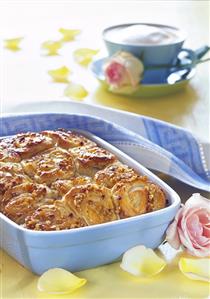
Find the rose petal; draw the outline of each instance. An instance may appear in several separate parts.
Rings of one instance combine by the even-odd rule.
[[[193,242],[194,247],[199,248],[200,248],[210,245],[210,239],[202,235],[193,235],[189,232],[190,237],[192,244]]]
[[[81,100],[87,96],[88,94],[88,93],[84,87],[82,85],[71,82],[70,82],[68,86],[66,88],[64,92],[64,95],[77,100]]]
[[[187,225],[188,233],[192,242],[194,242],[200,245],[201,246],[206,246],[204,245],[208,243],[208,238],[204,237],[203,234],[203,227],[200,222],[197,214],[194,214],[187,218]]]
[[[180,229],[178,230],[180,239],[182,244],[186,247],[186,251],[190,254],[194,256],[201,257],[208,257],[210,254],[210,249],[208,247],[204,247],[197,245],[197,248],[194,247],[191,241],[188,236],[184,235],[182,231]]]
[[[204,225],[203,235],[209,239],[210,239],[210,228],[205,226]]]
[[[169,226],[166,232],[166,239],[171,246],[176,249],[179,249],[180,245],[181,245],[177,227],[179,220],[182,215],[182,207],[177,213],[174,220]]]
[[[141,245],[132,248],[125,252],[122,259],[122,264],[121,262],[120,266],[123,270],[128,272],[134,275],[144,277],[153,276],[159,273],[163,270],[166,265],[166,262],[162,259],[151,249]]]
[[[47,41],[43,43],[42,43],[41,47],[46,50],[47,50],[47,54],[48,56],[59,55],[58,51],[62,46],[62,42],[60,41]]]
[[[205,248],[195,249],[196,248],[188,249],[187,247],[186,252],[190,254],[190,255],[194,255],[192,256],[203,258],[208,257],[210,256],[210,252],[209,248]]]
[[[195,206],[198,207],[204,207],[210,214],[210,200],[202,196],[198,193],[194,193],[187,201],[185,204],[185,207],[190,207],[190,208]]]
[[[181,220],[178,232],[179,232],[180,239],[184,246],[188,248],[190,253],[194,255],[196,255],[196,249],[199,249],[199,257],[202,250],[205,252],[200,256],[204,257],[209,255],[207,248],[205,248],[207,244],[208,246],[209,241],[205,236],[199,235],[195,238],[195,236],[191,234],[191,231],[188,226],[190,222],[190,218],[193,223],[195,219],[193,215],[196,215],[202,212],[202,213],[206,213],[206,209],[201,207],[196,207],[195,205],[190,208],[188,207],[189,208],[184,207],[182,216],[182,220]],[[200,244],[199,240],[202,241]],[[192,249],[194,248],[195,250]]]
[[[207,211],[206,209],[204,213],[203,212],[203,211],[198,212],[197,214],[199,218],[199,221],[204,225],[209,226],[210,229],[210,215]]]
[[[72,273],[60,268],[54,268],[49,270],[42,274],[38,281],[37,287],[39,291],[48,293],[53,294],[63,294],[70,293],[81,287],[87,282],[86,279],[82,279],[72,274]]]
[[[106,80],[110,86],[114,88],[115,89],[119,89],[125,87],[124,84],[129,81],[127,71],[123,65],[113,61],[112,63],[105,65],[104,70]]]
[[[20,46],[19,48],[20,43],[23,39],[23,37],[17,37],[19,38],[7,39],[5,41],[5,48],[6,48],[12,51],[16,51],[20,50]]]
[[[210,241],[210,239],[204,236],[203,233],[204,230],[202,225],[199,220],[199,218],[197,214],[193,214],[192,216],[187,219],[187,224],[188,234],[194,246],[197,246],[198,248],[206,246]]]
[[[52,78],[55,82],[61,82],[63,83],[68,82],[68,76],[70,72],[70,70],[65,66],[62,67],[57,69],[51,70],[48,71],[48,73]]]
[[[193,235],[201,235],[203,231],[203,230],[202,226],[199,220],[199,218],[197,214],[191,214],[193,215],[189,215],[191,216],[187,218],[187,226],[189,231],[191,231]]]
[[[62,39],[64,42],[73,41],[77,35],[81,33],[81,31],[77,29],[68,29],[60,28],[59,31],[63,36],[63,39]]]
[[[197,215],[197,213],[201,211],[201,210],[206,211],[199,207],[195,207],[195,206],[191,208],[187,208],[185,207],[183,208],[182,219],[181,219],[179,227],[180,227],[180,230],[182,230],[183,234],[188,241],[191,242],[190,237],[188,225],[189,225],[190,221],[191,218],[193,222],[193,218],[191,217],[195,217],[192,215]]]
[[[142,78],[144,70],[144,66],[142,62],[138,59],[136,59],[132,61],[126,61],[125,67],[126,67],[132,86],[137,86]],[[140,78],[137,77],[139,76]]]
[[[179,268],[182,273],[187,277],[194,280],[199,280],[203,281],[210,282],[210,259],[195,259],[185,258],[181,258],[179,262]]]
[[[96,55],[99,51],[100,50],[96,50],[87,48],[82,48],[75,50],[73,54],[74,56],[74,60],[75,58],[76,62],[84,66],[87,66],[92,60],[94,55]]]

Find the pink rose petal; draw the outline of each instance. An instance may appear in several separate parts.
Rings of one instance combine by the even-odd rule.
[[[177,227],[179,219],[182,213],[182,207],[177,213],[174,220],[169,226],[166,232],[166,239],[171,246],[176,249],[180,249],[179,248],[181,244],[179,236],[177,231]]]
[[[197,214],[199,218],[199,221],[204,225],[206,225],[210,227],[210,217],[208,213],[205,209],[202,209],[202,211],[199,211]]]
[[[209,238],[205,237],[203,232],[204,230],[204,229],[199,221],[199,218],[196,216],[198,215],[194,215],[190,218],[192,219],[188,219],[188,226],[187,224],[188,229],[188,233],[190,238],[192,242],[195,247],[200,247],[207,246],[209,243]],[[190,220],[192,222],[189,222]]]
[[[168,228],[166,232],[166,239],[171,246],[176,249],[179,249],[181,243],[180,242],[179,236],[177,232],[177,223],[174,221]]]
[[[191,215],[187,218],[186,223],[188,229],[194,236],[201,235],[203,232],[203,227],[199,220],[199,219],[198,215],[194,214]]]
[[[203,231],[203,235],[209,239],[210,239],[210,228],[209,228],[205,226],[204,225]]]
[[[209,214],[210,212],[210,200],[206,198],[205,198],[198,193],[194,193],[187,201],[186,200],[185,207],[190,208],[194,206],[199,207],[204,207],[208,212]]]
[[[190,244],[189,240],[187,240],[186,241],[185,236],[184,236],[182,231],[179,231],[179,234],[181,242],[186,248],[186,251],[190,254],[194,256],[201,257],[208,257],[210,253],[208,248],[203,247],[199,249],[198,249],[194,247],[193,246],[191,242]]]
[[[107,79],[110,84],[114,84],[118,85],[119,83],[122,79],[123,74],[124,70],[124,67],[120,64],[116,62],[114,62],[108,66],[105,71],[105,74]]]

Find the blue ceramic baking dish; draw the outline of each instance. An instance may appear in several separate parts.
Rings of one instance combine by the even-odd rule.
[[[180,199],[176,192],[151,172],[122,152],[108,143],[99,138],[87,132],[92,130],[89,122],[89,127],[87,126],[88,120],[87,116],[78,115],[56,114],[37,114],[33,115],[8,116],[1,119],[1,137],[28,131],[37,131],[60,128],[85,130],[85,135],[103,147],[114,153],[121,161],[143,174],[147,175],[150,179],[161,186],[167,196],[168,202],[168,206],[161,210],[130,218],[97,225],[69,230],[44,232],[28,230],[21,227],[0,213],[0,225],[1,247],[21,264],[35,273],[40,275],[49,268],[60,267],[73,271],[77,271],[98,266],[116,261],[128,249],[139,244],[152,248],[158,247],[164,239],[165,232],[169,224],[173,219],[180,205]],[[100,131],[99,127],[94,126],[94,130]]]

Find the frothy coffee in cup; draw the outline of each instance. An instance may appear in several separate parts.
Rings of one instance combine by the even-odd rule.
[[[183,36],[179,30],[171,27],[167,27],[155,25],[137,24],[136,25],[132,25],[120,27],[113,28],[106,32],[106,38],[110,41],[116,42],[124,44],[137,45],[144,45],[148,46],[169,44],[178,42]]]
[[[169,66],[176,65],[178,56],[181,51],[182,51],[186,36],[185,32],[175,27],[170,26],[162,24],[140,23],[132,23],[128,24],[121,24],[109,27],[103,30],[103,38],[108,51],[109,56],[115,55],[117,52],[122,51],[127,52],[131,54],[140,59],[145,67],[163,66]]]

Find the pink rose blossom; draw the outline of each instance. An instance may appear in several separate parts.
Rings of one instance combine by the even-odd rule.
[[[139,83],[144,70],[144,68],[142,62],[134,56],[132,54],[125,52],[121,51],[123,52],[118,52],[107,61],[104,66],[104,70],[105,78],[108,84],[115,88],[121,88],[119,87],[129,86],[136,87]]]
[[[169,244],[177,250],[182,244],[186,248],[188,253],[195,256],[200,257],[205,257],[210,256],[210,201],[197,193],[192,195],[185,204],[177,213],[174,220],[167,230],[166,234],[166,238]]]
[[[111,84],[118,86],[122,85],[124,81],[127,81],[128,77],[127,71],[125,67],[119,63],[114,61],[112,63],[108,64],[106,68],[106,72],[105,72],[108,83]]]

